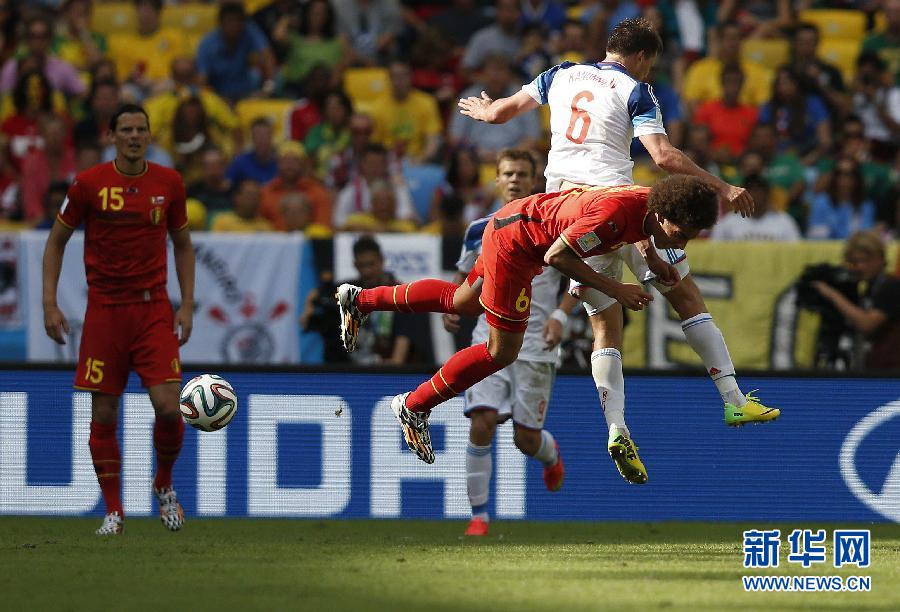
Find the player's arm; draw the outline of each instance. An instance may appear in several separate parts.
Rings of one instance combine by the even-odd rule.
[[[728,201],[732,208],[743,216],[748,216],[753,212],[754,203],[748,192],[743,188],[731,185],[701,168],[679,149],[672,145],[665,133],[643,134],[638,137],[651,156],[654,162],[662,169],[672,174],[683,174],[695,176],[705,179],[714,186],[723,198]]]
[[[548,351],[554,349],[561,342],[563,334],[569,315],[579,302],[577,298],[565,291],[557,307],[551,314],[545,323],[543,331],[543,337],[545,341],[544,350]],[[567,286],[569,279],[565,279]]]
[[[538,108],[539,103],[522,89],[510,97],[493,100],[483,91],[480,97],[472,97],[460,99],[458,103],[460,113],[477,120],[489,123],[502,124],[528,111]]]
[[[75,230],[63,224],[57,219],[51,228],[45,248],[42,264],[42,300],[44,315],[45,330],[49,337],[59,344],[65,344],[65,336],[70,330],[66,318],[57,305],[57,289],[66,245]]]
[[[190,237],[190,230],[186,227],[176,230],[170,231],[170,236],[172,240],[176,273],[181,293],[181,304],[175,315],[175,331],[179,338],[180,345],[186,344],[191,334],[194,304],[195,262],[195,256]]]
[[[545,254],[544,261],[557,269],[565,276],[580,283],[596,289],[615,299],[628,308],[634,310],[640,310],[653,299],[651,295],[642,289],[639,285],[622,283],[594,271],[574,252],[560,236],[551,246]]]
[[[678,272],[675,267],[661,258],[658,254],[651,240],[647,239],[635,243],[635,247],[646,261],[651,272],[656,276],[656,280],[666,286],[673,286],[681,280]],[[638,279],[639,281],[643,282],[647,279]]]

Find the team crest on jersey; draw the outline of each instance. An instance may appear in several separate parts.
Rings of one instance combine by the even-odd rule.
[[[587,252],[600,245],[601,241],[595,232],[588,232],[576,241],[583,252]]]
[[[171,362],[170,366],[171,366],[172,371],[177,374],[181,374],[181,368],[180,363],[178,358],[174,358]]]
[[[150,210],[150,220],[153,225],[159,225],[162,219],[163,214],[163,210],[161,206],[156,206]]]

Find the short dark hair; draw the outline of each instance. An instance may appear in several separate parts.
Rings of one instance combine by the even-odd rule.
[[[225,2],[220,5],[218,13],[218,22],[221,23],[223,19],[229,16],[238,17],[243,20],[247,17],[243,4],[239,3]]]
[[[741,79],[745,79],[745,75],[743,70],[740,65],[735,63],[736,64],[727,64],[722,67],[721,75],[720,77],[723,81],[726,75],[737,75],[741,77]]]
[[[163,7],[163,0],[134,0],[133,4],[136,7],[141,4],[149,4],[153,6],[157,11],[161,11]]]
[[[743,187],[748,190],[759,188],[768,190],[770,186],[769,182],[760,174],[750,174],[744,178]]]
[[[647,55],[658,55],[662,52],[663,46],[662,39],[649,20],[639,17],[624,20],[615,26],[607,41],[606,52],[628,57],[643,50]]]
[[[109,126],[110,131],[115,132],[120,117],[124,114],[128,114],[139,113],[144,115],[147,121],[148,129],[150,124],[148,115],[144,108],[138,105],[129,103],[121,106],[118,109],[110,119]]]
[[[384,258],[379,244],[372,235],[367,234],[362,236],[353,243],[353,256],[356,258],[365,253],[374,253],[381,258]]]
[[[251,123],[250,128],[251,130],[257,127],[262,126],[270,128],[274,128],[272,122],[265,116],[259,116],[254,119]]]
[[[673,175],[658,181],[651,189],[647,203],[648,209],[659,214],[663,218],[683,227],[699,230],[711,228],[718,218],[719,204],[718,194],[712,185],[698,177],[683,175]]]
[[[387,149],[382,145],[378,143],[370,143],[365,146],[361,154],[361,158],[369,154],[385,155],[385,157],[388,153]]]
[[[813,23],[809,22],[800,22],[795,28],[793,33],[795,34],[799,33],[803,31],[810,31],[816,35],[817,41],[820,37],[820,31],[817,25]]]
[[[501,162],[505,160],[516,161],[525,161],[529,163],[531,167],[532,176],[536,176],[537,164],[534,156],[529,150],[521,149],[508,148],[500,151],[497,156],[497,170],[499,173],[499,166]]]

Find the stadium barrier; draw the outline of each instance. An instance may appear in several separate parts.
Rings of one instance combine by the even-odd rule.
[[[781,420],[764,426],[729,429],[723,424],[720,401],[712,384],[702,376],[627,375],[629,425],[650,473],[646,486],[629,485],[620,478],[605,451],[606,429],[589,376],[558,376],[546,425],[558,439],[567,468],[563,490],[553,495],[544,489],[539,463],[524,458],[512,445],[510,424],[499,426],[490,510],[501,519],[592,520],[900,521],[900,380],[882,378],[744,377],[744,388],[762,388],[765,401],[783,408]],[[435,409],[431,420],[437,460],[429,467],[406,450],[389,407],[390,396],[419,384],[424,374],[404,372],[357,373],[346,372],[223,372],[238,392],[240,404],[235,421],[218,433],[189,431],[175,473],[175,485],[190,517],[465,518],[468,514],[464,469],[468,422],[462,415],[461,398]],[[58,369],[0,369],[0,514],[97,515],[102,509],[87,446],[90,397],[70,389],[72,372]],[[133,377],[123,398],[120,429],[124,502],[127,516],[152,515],[152,407]]]

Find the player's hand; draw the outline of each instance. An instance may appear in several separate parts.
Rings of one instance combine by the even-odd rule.
[[[460,109],[460,113],[480,121],[488,121],[488,109],[494,100],[482,90],[481,97],[471,97],[460,99],[458,105]]]
[[[651,272],[655,275],[658,282],[666,286],[673,286],[681,280],[680,275],[675,266],[665,261],[656,253],[655,249],[651,249],[648,253],[646,261]]]
[[[58,306],[44,306],[44,320],[45,330],[48,336],[56,342],[62,345],[66,344],[65,337],[71,332],[67,321],[64,315]]]
[[[641,311],[653,300],[653,296],[643,289],[641,285],[630,283],[623,283],[614,296],[617,301],[630,310]]]
[[[557,320],[553,318],[548,318],[544,325],[543,332],[543,338],[545,342],[544,350],[549,351],[555,348],[561,341],[563,333],[563,325]]]
[[[174,319],[174,331],[179,340],[179,346],[184,345],[189,339],[192,331],[193,305],[182,303],[178,310],[176,311]]]
[[[452,334],[454,334],[460,330],[460,316],[455,314],[444,314],[442,317],[443,325],[446,331]]]
[[[753,212],[755,208],[755,203],[747,190],[741,187],[730,185],[725,197],[733,211],[740,213],[742,217],[749,217]]]

